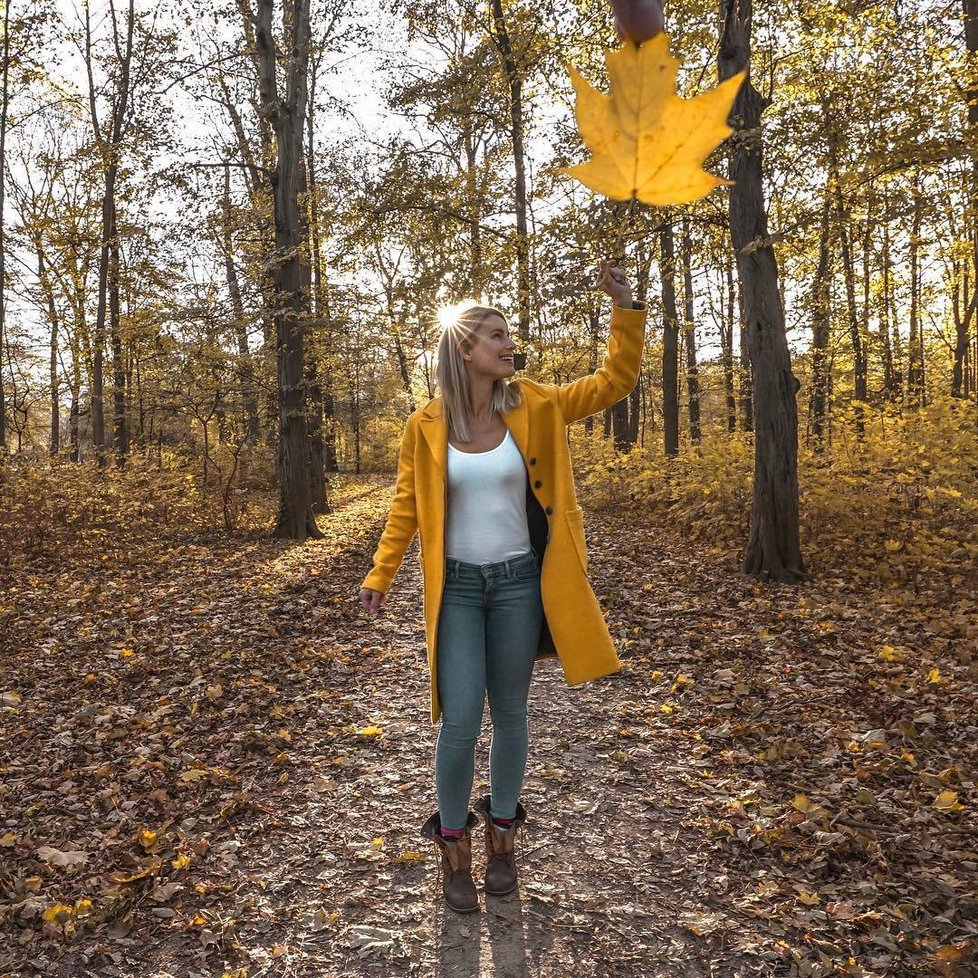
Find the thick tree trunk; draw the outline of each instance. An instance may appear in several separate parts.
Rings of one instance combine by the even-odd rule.
[[[527,341],[530,335],[530,272],[525,165],[521,70],[514,55],[501,0],[491,0],[491,9],[493,20],[493,40],[499,52],[510,95],[510,132],[513,149],[515,174],[516,245],[518,302],[518,332],[522,340]]]
[[[692,243],[688,216],[684,216],[682,223],[683,233],[681,249],[684,278],[684,331],[687,377],[688,419],[691,443],[698,444],[701,438],[700,395],[695,331],[692,263]]]
[[[325,468],[324,422],[323,411],[323,390],[320,381],[320,350],[325,344],[325,320],[323,314],[322,263],[319,220],[319,204],[316,180],[315,131],[315,100],[319,63],[318,58],[313,60],[310,75],[310,88],[307,116],[307,142],[306,147],[308,223],[312,271],[312,288],[311,301],[314,332],[310,334],[311,350],[308,359],[309,476],[312,506],[315,513],[329,513],[331,508],[328,502]]]
[[[675,254],[673,229],[671,223],[665,221],[659,232],[663,319],[662,390],[662,401],[664,450],[667,455],[676,455],[679,451],[678,343],[679,323],[675,289]]]
[[[763,198],[761,120],[764,102],[748,77],[739,90],[731,115],[735,128],[730,155],[729,217],[731,231],[743,289],[747,337],[754,382],[755,466],[750,528],[742,566],[744,573],[780,581],[798,581],[808,578],[800,553],[797,468],[797,409],[795,400],[799,384],[792,372],[778,283],[778,271],[773,248],[768,240],[767,217]],[[724,81],[749,65],[751,38],[751,0],[721,0],[724,19],[718,62],[720,79]]]
[[[263,115],[271,122],[276,138],[276,164],[273,179],[275,222],[275,247],[272,280],[279,394],[279,512],[273,536],[301,540],[322,535],[315,522],[308,473],[309,469],[304,364],[304,332],[309,316],[310,268],[302,254],[307,241],[304,213],[299,202],[306,189],[302,142],[306,107],[310,28],[308,0],[294,0],[287,22],[287,52],[285,56],[286,97],[279,97],[276,75],[277,60],[272,30],[272,0],[258,0],[255,36],[260,67],[259,82]]]

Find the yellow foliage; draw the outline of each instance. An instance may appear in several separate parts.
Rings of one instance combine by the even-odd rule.
[[[802,552],[815,574],[830,569],[891,586],[938,574],[949,578],[970,573],[978,561],[978,490],[972,466],[978,455],[978,414],[974,406],[947,398],[913,414],[889,408],[865,419],[865,434],[861,441],[840,426],[833,444],[820,453],[801,445],[798,459]],[[701,540],[717,552],[737,553],[746,539],[754,473],[752,434],[706,427],[700,446],[683,445],[680,456],[665,457],[657,440],[618,455],[609,439],[574,431],[580,480],[586,503],[596,509],[638,505],[650,520],[659,520],[694,540]]]
[[[713,89],[685,101],[675,91],[678,61],[669,54],[667,37],[663,32],[640,46],[629,44],[605,52],[605,61],[611,84],[609,96],[594,89],[572,66],[568,68],[577,95],[576,112],[580,133],[593,157],[589,161],[563,170],[596,192],[617,199],[635,198],[646,203],[660,205],[688,203],[700,198],[716,186],[731,183],[702,170],[702,162],[732,132],[726,121],[745,73],[738,74]]]

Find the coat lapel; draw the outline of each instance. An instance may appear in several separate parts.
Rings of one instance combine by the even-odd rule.
[[[447,469],[447,453],[448,437],[440,397],[430,401],[421,412],[421,429],[437,470],[444,479]],[[519,405],[501,416],[523,458],[527,457],[529,450],[529,414],[525,390]]]
[[[436,470],[444,480],[447,469],[447,429],[444,419],[440,399],[433,399],[423,410],[421,416],[421,430],[434,461]]]
[[[529,438],[529,413],[526,400],[527,396],[524,389],[519,405],[506,413],[502,414],[502,418],[525,461],[529,452],[528,442]]]

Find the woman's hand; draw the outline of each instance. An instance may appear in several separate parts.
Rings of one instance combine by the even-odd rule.
[[[602,260],[599,264],[598,277],[596,283],[596,287],[607,293],[613,300],[615,305],[628,309],[632,309],[632,292],[625,273],[615,265],[614,260]]]
[[[375,618],[380,614],[381,606],[385,599],[384,593],[367,588],[361,588],[359,594],[359,599],[364,608],[367,612],[371,619]]]

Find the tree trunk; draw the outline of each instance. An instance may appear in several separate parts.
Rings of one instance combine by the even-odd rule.
[[[748,348],[743,285],[738,268],[737,285],[738,326],[740,361],[739,365],[740,381],[740,396],[741,427],[743,431],[752,432],[754,427],[753,410],[753,373]]]
[[[909,332],[907,358],[907,399],[915,406],[922,406],[924,401],[923,346],[919,309],[920,276],[919,271],[919,242],[922,219],[922,202],[919,190],[915,184],[913,202],[913,219],[910,242],[910,287]]]
[[[39,246],[37,251],[39,280],[46,295],[50,330],[49,335],[49,389],[51,402],[50,407],[50,427],[49,450],[52,455],[56,455],[60,450],[60,405],[59,401],[60,387],[58,367],[59,345],[59,317],[53,291],[48,280],[42,250]]]
[[[470,249],[468,287],[470,294],[478,299],[482,297],[485,281],[482,257],[481,222],[481,203],[478,185],[477,161],[478,155],[478,143],[473,137],[471,131],[467,129],[464,136],[464,149],[466,157],[466,170],[465,175],[468,211],[469,215],[469,245]]]
[[[263,114],[269,119],[275,132],[276,160],[273,178],[275,222],[275,246],[272,281],[279,395],[279,510],[273,537],[302,540],[322,535],[315,522],[308,473],[308,452],[304,365],[304,330],[309,317],[310,267],[302,255],[307,239],[304,214],[299,202],[306,189],[302,142],[306,107],[310,33],[309,0],[295,0],[286,19],[287,49],[285,60],[286,97],[279,97],[276,75],[277,58],[272,30],[272,0],[258,0],[255,36],[260,67],[259,86]]]
[[[970,384],[964,368],[970,348],[970,327],[975,303],[978,299],[978,154],[972,152],[968,212],[965,224],[972,239],[972,299],[964,304],[965,313],[957,323],[952,380],[952,397],[968,397]],[[972,82],[967,91],[968,123],[973,131],[978,125],[978,90],[975,86],[976,71],[978,67],[978,0],[963,0],[967,62]]]
[[[728,433],[736,432],[737,416],[734,382],[733,336],[736,319],[736,291],[732,257],[728,254],[726,260],[727,307],[721,337],[727,429]]]
[[[643,378],[640,370],[637,381],[629,396],[629,418],[627,435],[629,447],[633,447],[639,439],[640,417],[642,402],[642,396]]]
[[[840,233],[841,253],[845,285],[847,317],[853,357],[854,375],[853,381],[854,413],[857,435],[860,439],[865,435],[865,404],[867,400],[867,367],[865,347],[857,309],[855,286],[855,272],[848,213],[846,214],[840,200],[837,205],[837,210],[840,220]]]
[[[103,464],[106,444],[104,408],[104,380],[103,375],[107,309],[112,276],[113,252],[117,256],[119,248],[116,223],[116,186],[119,169],[119,153],[130,103],[130,78],[135,20],[134,0],[129,0],[125,47],[120,46],[116,23],[113,18],[114,43],[119,61],[120,74],[113,101],[113,109],[107,134],[103,132],[98,120],[91,45],[92,41],[89,6],[84,7],[85,29],[85,60],[88,79],[88,96],[94,136],[105,163],[102,204],[102,226],[95,329],[93,344],[93,365],[91,394],[92,436],[97,459]]]
[[[820,227],[819,256],[812,289],[812,307],[811,390],[809,398],[809,419],[808,430],[811,444],[817,452],[824,448],[827,388],[828,384],[827,359],[831,328],[831,250],[830,243],[832,199],[831,188],[827,186],[823,202]]]
[[[9,96],[10,42],[10,12],[11,4],[8,0],[4,7],[2,59],[2,88],[0,88],[0,459],[6,454],[7,442],[6,438],[7,420],[6,391],[3,377],[4,365],[7,359],[5,354],[6,312],[6,244],[4,215],[6,180],[6,137],[8,122]]]
[[[324,343],[325,322],[322,312],[322,263],[319,220],[319,204],[316,181],[315,132],[315,114],[319,61],[317,57],[312,62],[307,120],[306,164],[308,173],[307,182],[308,224],[312,271],[312,320],[315,332],[310,335],[312,349],[308,361],[309,468],[310,489],[313,512],[318,513],[331,513],[326,487],[323,403],[323,393],[320,377],[319,353]]]
[[[737,95],[731,116],[735,127],[730,154],[729,220],[744,296],[748,348],[753,371],[754,394],[755,454],[753,497],[749,533],[742,565],[744,573],[780,581],[799,581],[808,577],[800,554],[797,467],[797,408],[795,399],[799,384],[792,372],[778,285],[778,271],[773,248],[768,240],[767,217],[763,198],[761,116],[765,104],[747,76]],[[751,0],[721,0],[724,19],[718,62],[720,80],[725,80],[749,65],[751,38]]]
[[[681,249],[684,278],[684,325],[687,377],[688,417],[691,443],[696,444],[701,440],[700,396],[695,331],[692,262],[692,243],[688,216],[684,216],[682,222],[683,233]]]
[[[888,396],[890,400],[902,399],[904,376],[902,366],[903,353],[896,311],[892,272],[888,216],[883,224],[882,257],[883,273],[882,294],[882,306],[887,338],[886,354],[888,358],[889,370]],[[889,203],[885,199],[884,207]]]
[[[222,201],[222,247],[226,277],[233,318],[233,330],[237,344],[238,362],[236,371],[241,390],[242,405],[245,417],[244,441],[250,445],[256,444],[260,435],[260,427],[254,368],[248,342],[247,321],[234,258],[233,226],[230,193],[230,166],[225,162],[224,171],[224,193]]]
[[[129,435],[127,419],[126,390],[126,372],[121,330],[120,299],[120,258],[114,202],[113,200],[113,234],[111,240],[109,272],[109,322],[111,342],[113,354],[113,443],[118,467],[123,467],[129,451]]]
[[[520,68],[514,55],[501,0],[491,0],[491,9],[493,20],[493,40],[499,52],[505,77],[509,87],[511,135],[514,158],[515,180],[516,244],[518,302],[518,330],[520,338],[525,342],[530,337],[530,279],[529,242],[527,224],[527,202],[524,151],[524,129],[522,99],[522,78]]]
[[[589,372],[594,373],[597,368],[598,358],[598,334],[600,323],[600,309],[596,304],[592,304],[588,309],[589,327]],[[593,414],[584,419],[585,431],[589,436],[593,434],[594,426]]]
[[[663,325],[662,381],[664,450],[667,455],[677,455],[679,450],[678,338],[679,331],[675,289],[675,262],[673,229],[668,220],[663,223],[659,233],[660,247],[660,267],[662,287]]]

